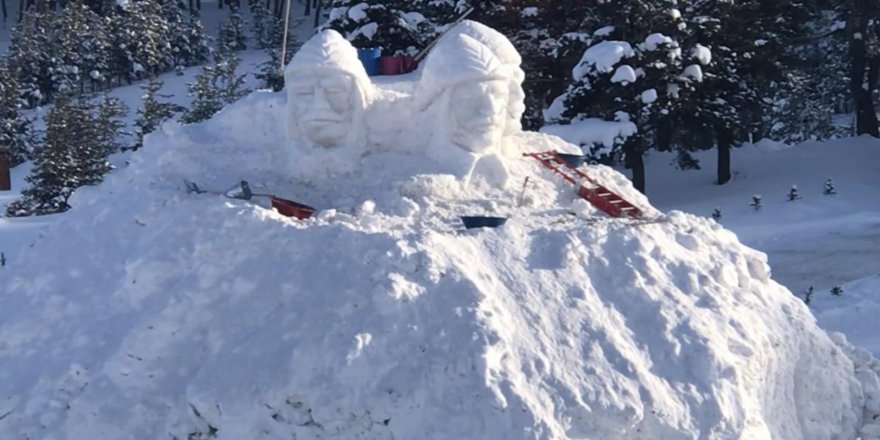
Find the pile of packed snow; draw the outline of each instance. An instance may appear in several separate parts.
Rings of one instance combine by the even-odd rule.
[[[594,166],[588,172],[646,210],[645,221],[610,219],[575,197],[573,190],[528,157],[509,165],[511,185],[503,188],[475,183],[465,186],[449,175],[420,173],[424,159],[405,151],[370,154],[349,174],[318,173],[310,185],[288,178],[283,150],[286,99],[280,94],[256,93],[199,126],[168,125],[147,139],[145,147],[100,187],[79,190],[69,211],[7,269],[0,283],[0,429],[11,438],[105,439],[188,438],[238,439],[569,439],[747,438],[826,439],[878,438],[873,419],[880,411],[880,369],[872,357],[824,334],[801,302],[772,280],[763,254],[750,250],[713,221],[676,212],[661,216],[617,172]],[[265,206],[209,194],[187,194],[183,178],[220,190],[246,179],[256,192],[272,193],[318,207],[318,215],[304,221],[284,217]],[[571,149],[556,137],[523,133],[509,141],[522,150]],[[462,230],[459,215],[502,215],[510,220],[499,229]]]

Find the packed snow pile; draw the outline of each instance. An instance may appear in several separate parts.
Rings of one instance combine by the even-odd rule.
[[[334,62],[293,60],[287,74],[296,92],[255,93],[200,125],[167,125],[145,139],[145,147],[101,186],[78,191],[68,212],[2,273],[0,303],[0,431],[10,438],[35,439],[613,439],[830,439],[877,438],[880,391],[876,359],[822,332],[804,304],[771,279],[765,256],[747,248],[714,221],[675,212],[663,216],[619,174],[606,167],[584,167],[594,178],[644,210],[642,220],[610,218],[576,196],[575,190],[523,151],[578,151],[555,136],[513,131],[506,121],[517,107],[503,99],[516,84],[515,75],[477,39],[462,34],[443,43],[460,47],[469,77],[434,77],[430,99],[423,98],[421,80],[443,71],[429,60],[409,87],[364,83],[341,42],[332,35],[318,36],[302,56],[337,54]],[[246,179],[255,193],[276,194],[319,209],[306,221],[281,216],[260,199],[255,202],[184,192],[184,178],[217,192]],[[464,230],[461,215],[492,215],[510,218],[501,228]],[[376,109],[391,109],[381,124],[371,125]],[[474,126],[458,110],[486,117]],[[297,106],[295,99],[315,100],[311,107]],[[438,54],[457,52],[449,45]]]

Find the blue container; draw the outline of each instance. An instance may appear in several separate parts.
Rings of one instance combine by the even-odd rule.
[[[557,153],[557,156],[571,167],[576,168],[582,165],[586,161],[586,156],[580,155],[571,154]]]
[[[507,219],[508,218],[502,217],[474,216],[462,216],[461,219],[467,229],[480,228],[486,227],[495,228],[500,226],[506,223]]]
[[[357,50],[359,59],[363,64],[367,74],[371,76],[379,75],[380,71],[380,64],[381,48],[363,48]]]

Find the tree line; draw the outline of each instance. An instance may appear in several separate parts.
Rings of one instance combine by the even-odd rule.
[[[413,54],[428,44],[454,17],[472,6],[476,10],[469,18],[494,27],[509,37],[523,56],[527,110],[522,125],[533,130],[549,123],[571,123],[588,118],[631,123],[638,129],[634,135],[620,138],[611,149],[584,144],[585,150],[606,163],[622,163],[632,170],[635,187],[646,190],[644,157],[650,150],[675,151],[681,168],[701,166],[691,154],[697,150],[714,148],[718,150],[717,181],[721,185],[731,179],[731,149],[764,138],[793,142],[850,135],[880,136],[876,112],[880,79],[880,0],[575,0],[477,0],[446,2],[427,0],[333,0],[326,26],[340,31],[359,47],[381,46],[387,52]],[[610,66],[591,67],[591,55],[614,44],[627,53]]]

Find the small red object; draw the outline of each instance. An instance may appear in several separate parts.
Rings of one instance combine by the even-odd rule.
[[[380,56],[380,73],[383,75],[397,75],[402,73],[402,64],[397,56],[386,56]]]
[[[316,209],[309,206],[275,196],[271,196],[271,201],[272,207],[276,209],[281,214],[288,217],[294,217],[301,220],[311,217],[316,211]]]
[[[397,75],[411,72],[417,68],[418,64],[414,57],[399,55],[393,56],[380,56],[380,75]]]
[[[611,216],[620,217],[640,218],[642,214],[641,210],[612,191],[600,184],[583,172],[562,159],[555,151],[536,153],[529,153],[523,154],[538,160],[543,165],[570,183],[578,187],[577,194]]]

